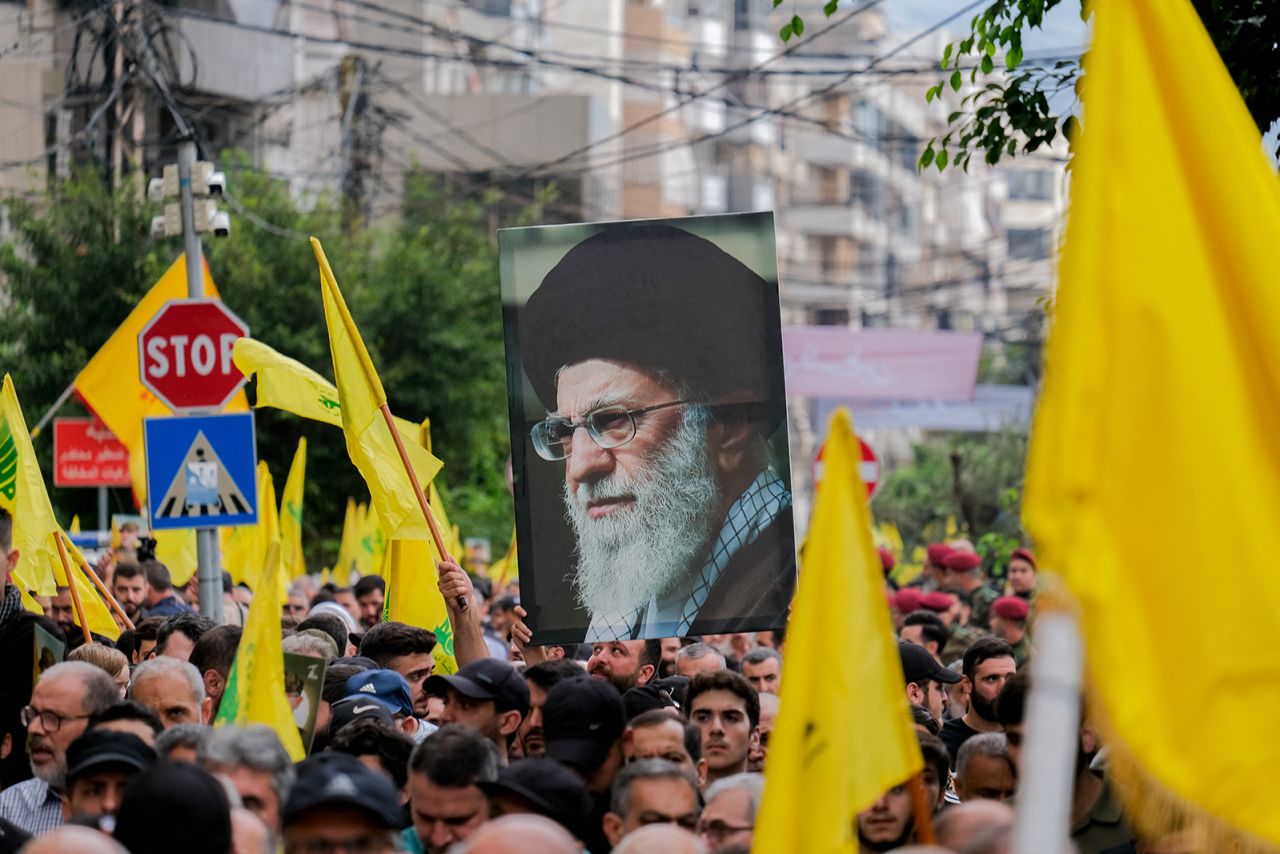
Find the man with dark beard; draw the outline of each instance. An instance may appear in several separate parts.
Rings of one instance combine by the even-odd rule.
[[[889,789],[869,807],[856,815],[856,827],[860,852],[887,852],[908,845],[914,836],[914,824],[911,795],[907,784],[903,783]]]
[[[780,338],[768,331],[777,319],[776,288],[707,239],[667,225],[639,224],[609,227],[576,245],[546,276],[523,309],[521,351],[526,374],[549,414],[530,431],[534,450],[545,461],[565,461],[563,496],[578,555],[572,583],[578,603],[590,617],[585,639],[591,642],[720,633],[781,626],[796,581],[789,484],[770,468],[768,440],[785,415]]]
[[[661,641],[656,639],[644,641],[615,641],[595,643],[588,664],[588,672],[591,677],[608,681],[622,694],[633,688],[645,685],[654,678],[661,656]]]
[[[963,679],[969,690],[969,708],[963,717],[947,721],[939,735],[947,746],[953,769],[961,745],[969,738],[981,732],[1000,732],[1002,728],[996,713],[995,701],[1006,681],[1016,673],[1016,667],[1013,650],[1007,642],[995,637],[983,637],[971,644],[963,655],[962,664]]]

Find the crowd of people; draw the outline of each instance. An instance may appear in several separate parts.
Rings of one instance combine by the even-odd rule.
[[[376,575],[339,588],[305,576],[292,585],[280,619],[284,650],[327,662],[309,757],[295,765],[275,731],[262,725],[212,727],[237,652],[249,591],[227,584],[222,626],[198,612],[198,597],[174,588],[167,569],[153,558],[135,561],[127,546],[99,567],[134,626],[114,641],[84,637],[61,590],[39,616],[23,608],[16,588],[7,582],[0,605],[0,642],[6,662],[0,717],[0,851],[261,854],[268,852],[642,852],[749,851],[763,794],[770,735],[779,712],[787,649],[783,631],[549,646],[531,643],[515,585],[494,592],[487,578],[445,564],[440,584],[447,597],[463,589],[484,635],[479,654],[455,646],[460,667],[454,674],[435,673],[438,638],[424,628],[383,620],[384,584]],[[857,815],[850,830],[861,852],[892,852],[929,840],[951,852],[1007,852],[1021,768],[1023,721],[1037,589],[1034,554],[1016,551],[999,583],[987,578],[971,545],[930,545],[923,573],[901,589],[889,579],[894,557],[882,551],[886,593],[897,628],[905,697],[917,726],[929,813],[913,808],[910,781],[902,781]],[[1072,815],[1073,843],[1084,854],[1138,850],[1105,771],[1105,755],[1087,721],[1081,728]],[[35,627],[66,642],[65,659],[41,670],[28,667]],[[0,553],[9,572],[21,557],[11,550],[11,520],[0,510]],[[839,626],[832,626],[830,668],[857,651],[841,649]]]

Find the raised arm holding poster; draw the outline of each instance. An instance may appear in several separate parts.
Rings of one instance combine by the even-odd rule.
[[[786,415],[772,214],[762,213],[670,220],[510,229],[499,233],[522,600],[538,643],[650,638],[781,628],[794,589],[796,572],[786,434]]]

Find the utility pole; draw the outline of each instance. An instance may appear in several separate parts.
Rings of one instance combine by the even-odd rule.
[[[188,298],[204,298],[203,269],[204,263],[201,237],[196,229],[192,174],[198,157],[195,141],[188,137],[180,142],[178,156],[178,173],[181,215],[188,290]],[[196,530],[200,612],[221,626],[223,618],[223,600],[220,547],[216,528],[201,528]]]

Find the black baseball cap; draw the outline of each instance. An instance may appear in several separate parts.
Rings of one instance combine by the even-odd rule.
[[[527,802],[533,811],[558,823],[578,839],[584,838],[583,822],[592,812],[592,804],[582,779],[567,767],[551,759],[523,759],[503,768],[495,782],[479,781],[476,785],[489,796],[505,794],[515,796]]]
[[[347,725],[356,721],[368,718],[374,719],[387,728],[392,729],[396,728],[392,713],[385,704],[368,695],[352,695],[332,704],[329,733],[335,734]]]
[[[601,679],[568,679],[552,687],[543,706],[543,725],[547,756],[589,772],[600,767],[625,729],[625,712],[623,698],[610,683]]]
[[[139,772],[155,763],[157,758],[154,750],[135,735],[111,730],[91,730],[77,738],[67,749],[67,779],[68,785],[85,774],[111,769]]]
[[[922,646],[907,642],[899,642],[898,647],[905,684],[918,683],[928,680],[933,680],[947,684],[954,684],[961,681],[961,675],[944,667]]]
[[[117,813],[114,838],[133,854],[170,854],[176,846],[186,854],[225,854],[232,845],[231,812],[225,788],[208,772],[192,763],[161,761],[139,772],[126,788]]]
[[[398,830],[402,825],[403,814],[395,787],[386,776],[370,769],[353,756],[339,753],[327,752],[307,759],[297,765],[297,778],[281,814],[282,823],[286,828],[304,813],[318,807],[351,806],[364,810],[390,830]]]
[[[474,699],[495,701],[495,711],[502,712],[516,710],[523,716],[529,714],[531,701],[528,685],[525,679],[507,662],[492,658],[486,658],[469,663],[453,675],[433,675],[424,682],[424,691],[428,694],[439,696],[447,695],[447,688],[453,688],[464,696]]]

